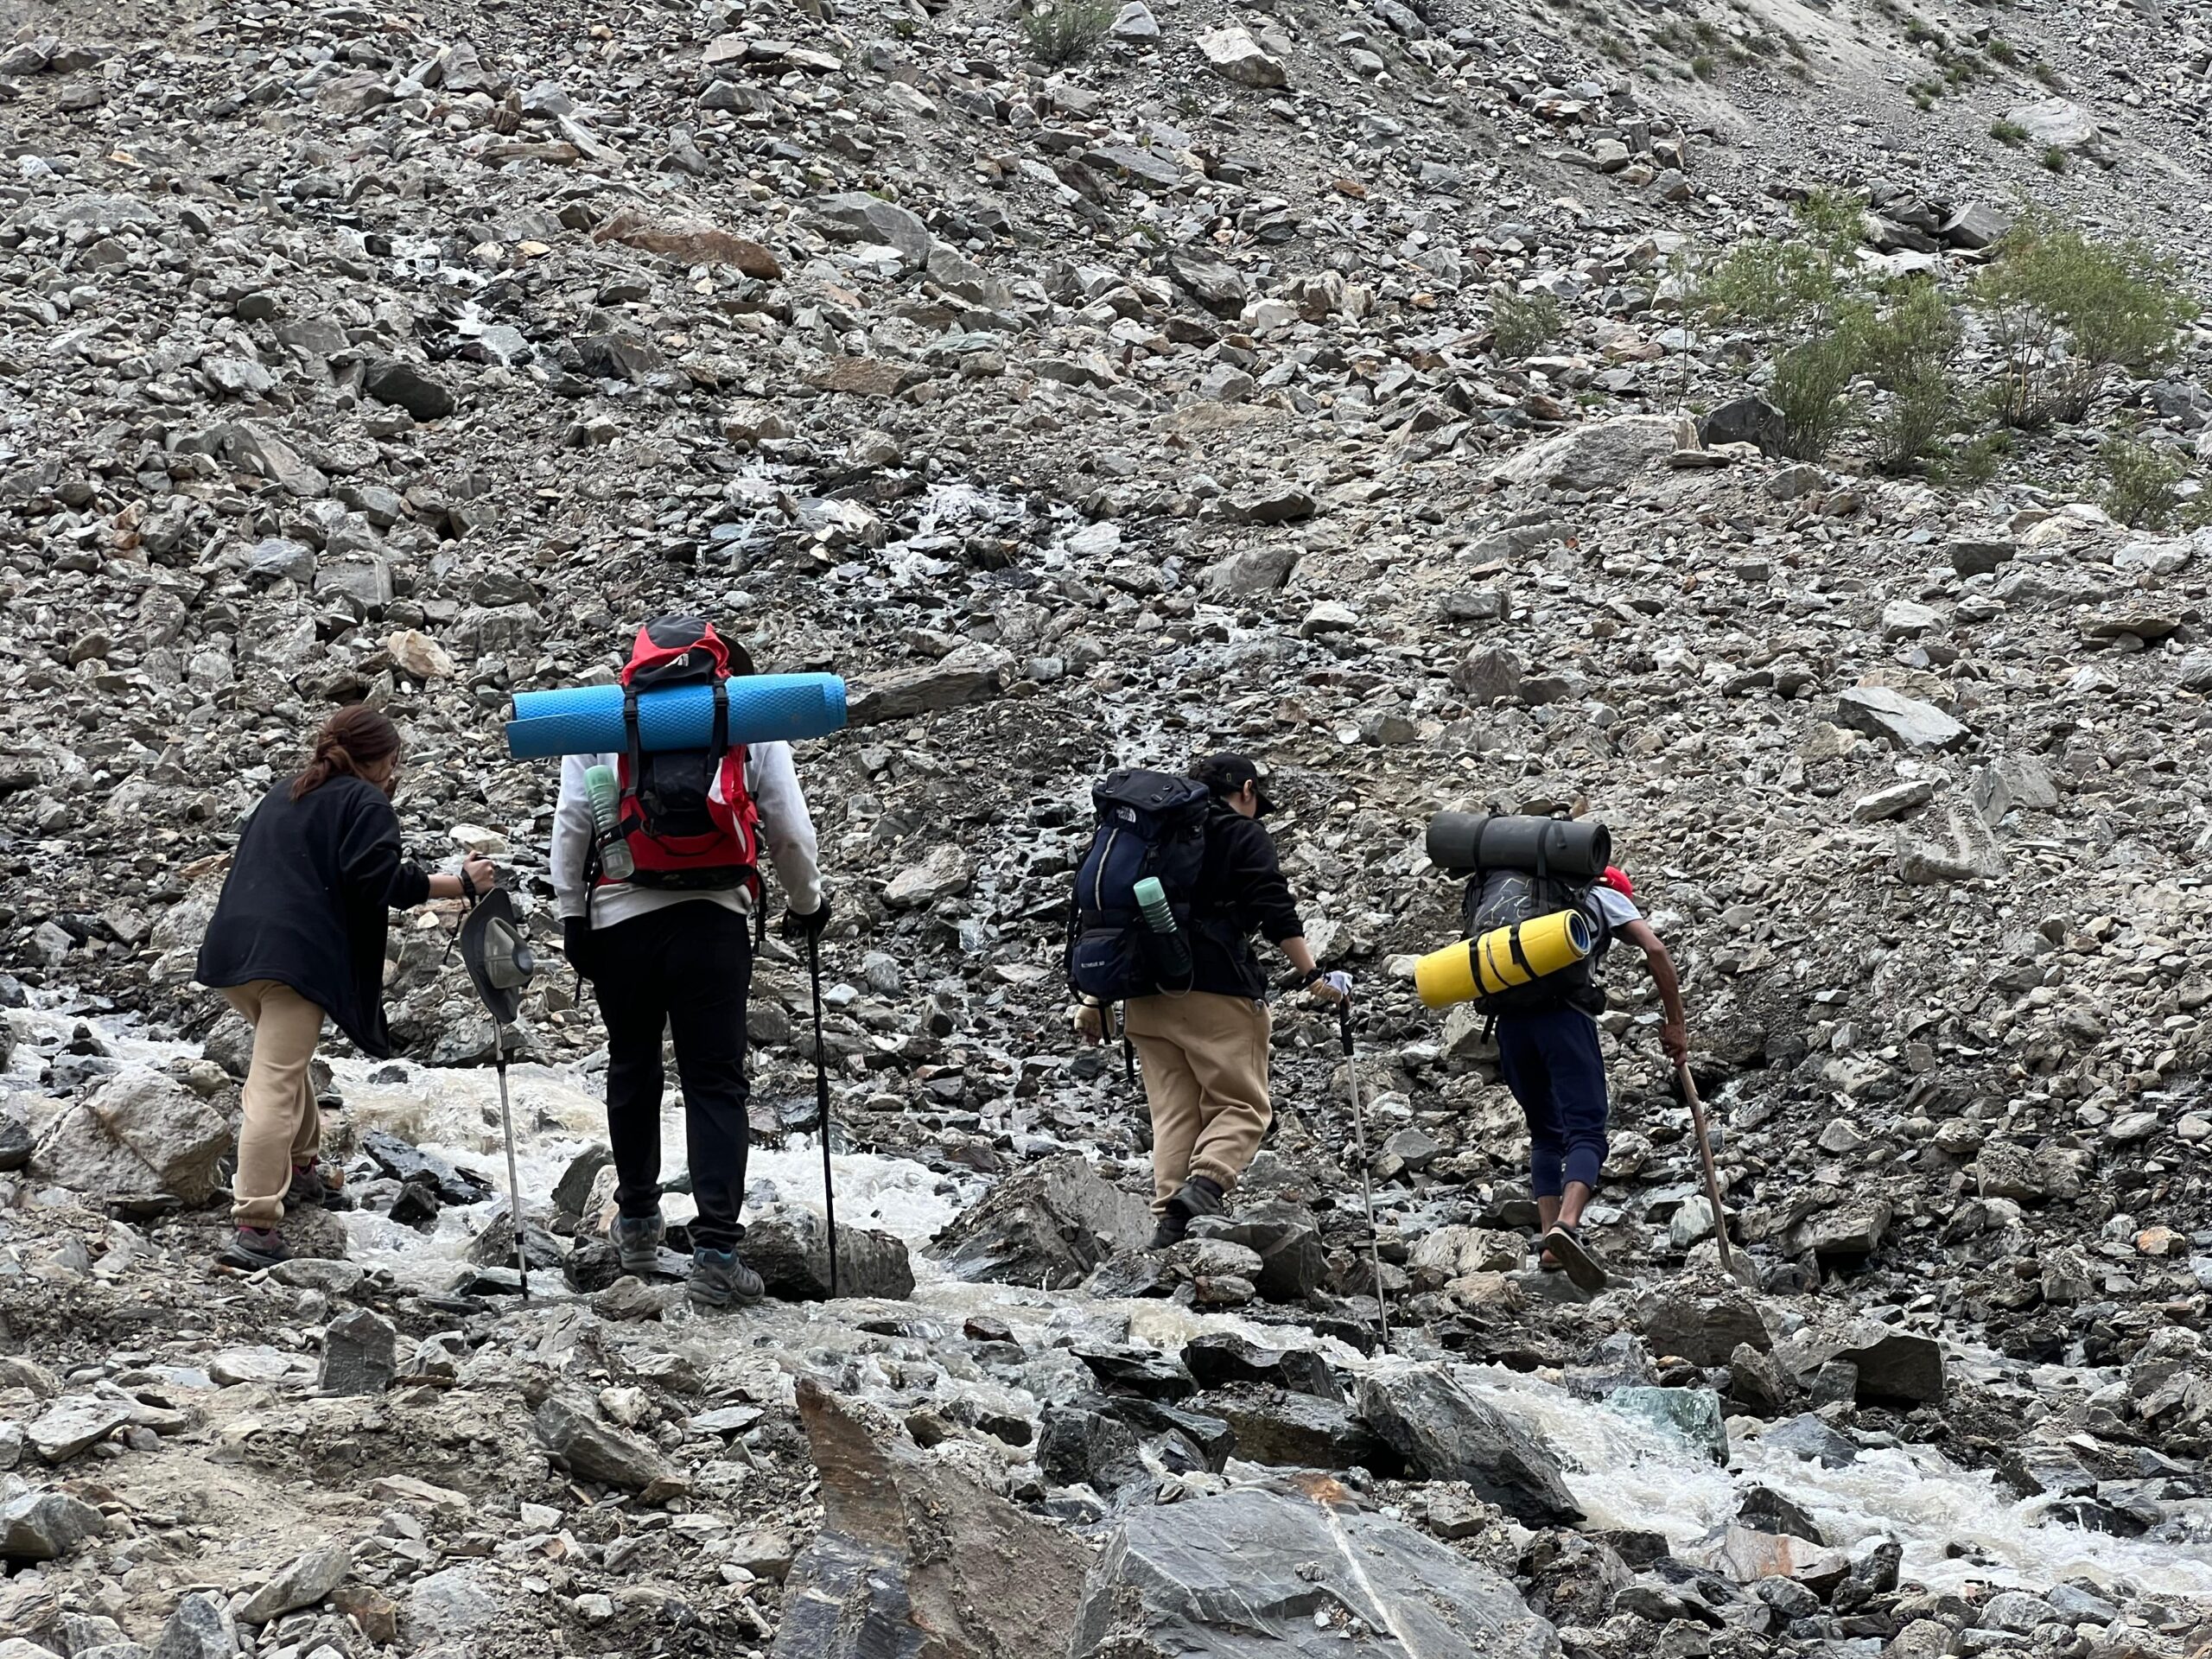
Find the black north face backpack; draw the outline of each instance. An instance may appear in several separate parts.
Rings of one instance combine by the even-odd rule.
[[[1187,944],[1179,984],[1139,908],[1134,888],[1147,877],[1158,880],[1185,939],[1192,931],[1192,910],[1205,853],[1205,824],[1212,799],[1207,785],[1189,778],[1137,768],[1114,771],[1091,791],[1097,818],[1093,842],[1076,875],[1066,964],[1071,985],[1077,993],[1109,1003],[1161,993],[1173,994],[1190,989]]]

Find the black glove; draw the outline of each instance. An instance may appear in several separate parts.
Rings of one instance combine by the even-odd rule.
[[[802,913],[787,909],[780,923],[779,932],[785,939],[817,938],[827,927],[831,916],[831,908],[825,892],[814,911]]]
[[[593,957],[594,945],[593,931],[588,919],[583,917],[563,918],[563,950],[569,965],[582,977],[592,980],[596,976]]]

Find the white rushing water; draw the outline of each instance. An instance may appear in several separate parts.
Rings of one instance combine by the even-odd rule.
[[[1565,1460],[1568,1484],[1594,1527],[1656,1530],[1688,1554],[1733,1516],[1745,1489],[1764,1484],[1808,1511],[1834,1545],[1856,1557],[1886,1539],[1902,1545],[1904,1577],[1940,1590],[2084,1581],[2110,1591],[2203,1598],[2212,1613],[2212,1545],[2112,1537],[2053,1519],[2049,1499],[2018,1500],[1990,1474],[1961,1469],[1926,1446],[1867,1449],[1847,1466],[1829,1467],[1747,1433],[1732,1435],[1731,1466],[1723,1470],[1675,1435],[1532,1376],[1470,1364],[1456,1370],[1466,1387],[1540,1433]],[[955,1281],[918,1250],[986,1186],[982,1178],[948,1179],[908,1160],[855,1153],[833,1158],[840,1221],[893,1233],[914,1249],[917,1312],[953,1328],[973,1313],[996,1316],[1033,1348],[1091,1327],[1172,1352],[1204,1331],[1235,1331],[1266,1346],[1304,1341],[1349,1374],[1379,1363],[1338,1341],[1230,1313],[1201,1313],[1164,1300],[1103,1301],[1077,1294]],[[506,1186],[495,1073],[339,1059],[333,1067],[353,1132],[383,1129]],[[517,1065],[508,1072],[521,1183],[529,1205],[541,1207],[575,1154],[606,1135],[598,1090],[570,1069]],[[429,1236],[364,1211],[346,1214],[355,1256],[424,1290],[445,1287],[477,1231],[502,1215],[504,1206],[448,1207]],[[818,1142],[796,1136],[783,1148],[754,1150],[748,1169],[748,1199],[820,1211],[822,1179]],[[197,1046],[162,1040],[118,1020],[95,1021],[111,1054],[128,1064],[159,1066],[197,1056]],[[27,1041],[3,1084],[20,1092],[36,1078],[39,1047],[67,1037],[75,1021],[37,1010],[14,1016]],[[664,1115],[664,1178],[684,1169],[682,1113]],[[689,1199],[670,1194],[671,1218],[689,1217]]]

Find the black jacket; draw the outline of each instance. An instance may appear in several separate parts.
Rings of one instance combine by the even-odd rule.
[[[381,1000],[390,910],[418,905],[429,898],[429,874],[404,858],[397,815],[382,791],[359,778],[340,775],[294,802],[289,778],[272,789],[246,820],[199,956],[195,977],[210,988],[235,987],[257,980],[276,980],[321,1007],[364,1053],[383,1058],[391,1052]]]
[[[1255,931],[1274,944],[1303,935],[1304,927],[1269,836],[1261,824],[1217,799],[1206,817],[1206,854],[1192,898],[1193,989],[1255,999],[1265,997],[1268,983],[1249,941]]]

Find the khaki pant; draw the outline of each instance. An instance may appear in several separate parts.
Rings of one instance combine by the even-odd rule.
[[[265,1229],[277,1224],[284,1212],[283,1198],[296,1167],[314,1161],[319,1149],[321,1127],[309,1072],[325,1015],[321,1008],[284,984],[264,979],[222,991],[231,1006],[255,1029],[255,1044],[243,1095],[243,1116],[233,1185],[232,1218],[239,1224]]]
[[[1205,1175],[1231,1192],[1257,1152],[1272,1114],[1267,1085],[1270,1019],[1265,1006],[1247,998],[1194,992],[1180,997],[1158,995],[1133,999],[1124,1006],[1127,1031],[1141,1065],[1154,1132],[1154,1212],[1164,1212],[1169,1200],[1192,1175]]]

